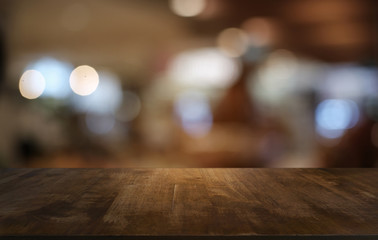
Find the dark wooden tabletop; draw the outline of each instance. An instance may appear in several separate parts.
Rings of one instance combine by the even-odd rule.
[[[378,233],[378,171],[373,169],[176,169],[6,169],[0,170],[0,236],[124,236],[128,237],[191,236],[208,237],[225,236],[255,239],[259,236],[296,236],[300,235],[331,236],[364,236],[370,239],[377,239]]]

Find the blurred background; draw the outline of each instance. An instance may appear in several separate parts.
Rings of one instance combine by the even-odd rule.
[[[378,167],[378,35],[377,6],[375,0],[138,0],[0,0],[0,167]]]

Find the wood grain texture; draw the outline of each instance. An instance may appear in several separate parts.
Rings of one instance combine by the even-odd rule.
[[[8,169],[0,170],[0,236],[13,235],[53,235],[76,236],[81,235],[152,236],[239,236],[312,234],[317,235],[378,235],[378,171],[374,169],[192,169]]]

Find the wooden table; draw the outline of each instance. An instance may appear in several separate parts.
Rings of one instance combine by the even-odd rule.
[[[378,239],[378,169],[372,169],[173,169],[6,169],[0,170],[0,238],[17,239],[97,239],[268,239]]]

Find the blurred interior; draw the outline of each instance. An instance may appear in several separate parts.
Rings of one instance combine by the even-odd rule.
[[[377,62],[378,30],[376,1],[371,0],[160,0],[0,0],[0,167],[378,167],[378,75]]]

